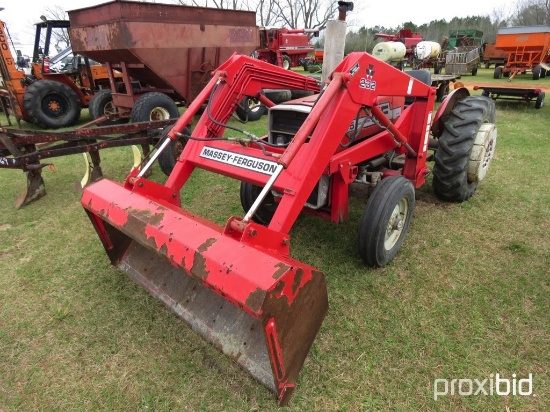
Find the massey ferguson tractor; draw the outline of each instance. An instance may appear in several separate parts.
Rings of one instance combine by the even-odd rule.
[[[287,404],[296,385],[297,376],[329,308],[324,272],[292,258],[290,232],[300,213],[309,213],[336,223],[347,219],[350,185],[361,185],[371,190],[358,230],[358,253],[368,267],[381,267],[394,258],[404,243],[415,205],[415,191],[432,173],[434,193],[443,200],[460,203],[470,198],[485,175],[494,153],[497,136],[494,101],[483,96],[471,96],[465,88],[454,89],[435,110],[436,92],[428,71],[401,71],[366,53],[352,52],[338,65],[320,91],[315,79],[236,53],[215,71],[212,79],[173,126],[164,133],[165,138],[140,169],[135,168],[122,184],[104,179],[85,188],[81,201],[112,263],[119,267],[204,337],[276,394],[279,405]],[[182,208],[180,200],[189,178],[197,168],[239,180],[243,216],[230,216],[222,227]],[[266,135],[258,136],[227,123],[245,96],[260,100],[269,109]],[[187,143],[164,185],[145,178],[155,160],[171,142],[183,137]],[[266,88],[311,91],[313,95],[275,105],[260,92]],[[192,120],[205,104],[203,113],[193,126]]]

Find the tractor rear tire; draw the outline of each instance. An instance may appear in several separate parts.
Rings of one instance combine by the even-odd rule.
[[[67,127],[71,126],[77,122],[80,117],[81,111],[81,103],[79,98],[75,91],[65,84],[56,81],[48,80],[37,80],[28,86],[23,98],[23,106],[26,113],[30,120],[41,128],[48,129],[53,129]]]
[[[283,69],[288,70],[290,70],[292,66],[291,60],[289,56],[285,55],[283,55],[282,58],[282,65]]]
[[[457,102],[444,126],[444,130],[439,139],[439,146],[434,155],[435,162],[433,170],[433,186],[436,196],[442,200],[453,202],[462,202],[470,198],[485,175],[494,154],[496,144],[495,111],[494,100],[481,96],[470,96]]]
[[[543,107],[545,96],[545,92],[541,91],[538,95],[535,104],[535,109],[539,109]]]
[[[361,258],[369,267],[381,267],[387,264],[397,254],[403,243],[409,227],[415,204],[415,190],[411,181],[402,176],[392,176],[382,180],[375,188],[368,200],[364,210],[360,225],[358,245]]]
[[[166,120],[179,117],[179,112],[178,108],[172,99],[163,93],[157,92],[148,92],[139,97],[136,101],[131,112],[131,120],[133,123],[140,122],[147,122],[161,120]]]
[[[113,103],[112,93],[110,89],[102,89],[97,92],[92,98],[89,103],[88,107],[91,118],[95,120],[99,118],[116,112],[116,108]],[[130,120],[127,118],[121,118],[116,120],[107,120],[98,124],[99,126],[110,125],[123,124],[128,122]]]
[[[160,154],[158,158],[159,167],[166,176],[170,175],[187,143],[187,139],[183,137],[180,137],[176,140],[170,142]],[[164,140],[170,130],[171,130],[172,126],[167,126],[163,131],[161,140]],[[190,135],[191,133],[189,129],[185,127],[184,132],[185,134]]]
[[[240,105],[241,106],[237,106],[236,113],[240,120],[244,122],[249,121],[256,121],[260,119],[263,115],[266,109],[266,107],[262,104],[258,100],[248,96],[245,96]]]
[[[272,193],[268,193],[266,197],[252,217],[252,220],[263,225],[268,226],[276,210],[278,205]],[[242,207],[245,212],[249,210],[260,193],[263,188],[247,182],[241,182],[240,191],[240,198]]]

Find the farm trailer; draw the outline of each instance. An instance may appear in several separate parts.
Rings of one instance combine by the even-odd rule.
[[[137,121],[160,120],[179,116],[178,106],[186,106],[195,98],[211,78],[211,72],[236,52],[249,55],[258,47],[259,41],[255,12],[116,0],[94,6],[68,11],[71,42],[74,52],[104,64],[110,73],[111,87],[93,100],[90,104],[91,116],[95,118],[106,116],[112,124],[123,119]],[[121,72],[123,81],[122,88],[114,82],[115,72]]]
[[[545,92],[538,88],[505,87],[497,86],[476,86],[473,87],[474,90],[482,90],[482,95],[491,98],[495,100],[499,99],[513,101],[524,101],[529,103],[535,98],[535,103],[534,105],[535,109],[539,109],[543,107],[545,98]]]
[[[483,32],[471,29],[455,30],[450,32],[447,47],[448,50],[445,56],[445,74],[454,74],[461,75],[470,73],[475,76],[480,65],[482,49],[482,40]]]
[[[502,66],[505,64],[508,58],[508,54],[504,51],[496,48],[494,44],[484,44],[483,49],[483,55],[482,60],[485,68],[488,69],[492,65],[496,66],[494,67]]]
[[[550,26],[520,26],[499,28],[496,39],[495,47],[506,52],[508,56],[506,63],[502,66],[496,67],[494,71],[494,78],[498,79],[504,76],[510,81],[519,73],[524,74],[530,71],[534,80],[545,77],[548,70],[550,70]]]
[[[470,96],[466,88],[457,88],[435,109],[436,92],[426,71],[401,71],[368,54],[351,53],[334,69],[321,93],[276,105],[262,96],[262,89],[298,89],[314,91],[317,85],[314,79],[246,56],[234,55],[217,69],[211,81],[166,134],[166,138],[140,171],[134,169],[122,184],[104,179],[85,188],[81,201],[111,261],[195,330],[274,393],[280,405],[287,404],[297,384],[298,375],[329,308],[324,272],[291,257],[289,233],[300,213],[308,213],[336,223],[347,219],[349,186],[353,183],[371,191],[359,228],[358,253],[368,266],[383,266],[398,253],[410,224],[415,202],[415,189],[425,183],[430,171],[427,161],[433,158],[433,187],[438,198],[459,203],[471,197],[486,173],[495,149],[497,135],[494,101],[482,96]],[[186,184],[197,168],[241,181],[239,193],[245,216],[230,216],[222,227],[184,209],[180,197],[189,190]],[[269,108],[266,135],[259,136],[226,124],[244,96],[261,99]],[[157,156],[182,135],[188,142],[164,185],[144,177]],[[189,123],[206,104],[206,108],[190,130]]]
[[[149,3],[116,0],[107,3],[68,12],[71,24],[70,35],[74,51],[104,64],[112,75],[117,72],[122,72],[123,88],[114,83],[90,104],[92,117],[96,118],[105,115],[113,122],[125,117],[135,121],[158,120],[178,116],[177,106],[187,106],[209,81],[211,72],[235,52],[248,55],[256,52],[259,59],[289,69],[314,50],[309,41],[309,31],[304,29],[257,28],[255,12],[211,8]],[[257,120],[266,109],[255,100],[246,98],[237,113],[242,120]]]

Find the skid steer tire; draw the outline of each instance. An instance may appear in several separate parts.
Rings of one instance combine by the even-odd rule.
[[[176,163],[185,147],[187,143],[187,139],[183,137],[180,137],[176,140],[170,142],[160,154],[158,158],[159,167],[166,176],[170,175]],[[164,139],[170,130],[171,130],[172,126],[167,126],[162,133],[162,141]],[[188,128],[185,128],[183,133],[188,135],[192,134]]]
[[[256,121],[260,119],[263,115],[265,111],[265,106],[261,104],[258,100],[248,96],[245,96],[241,102],[240,106],[237,106],[236,113],[240,120],[244,122],[249,121]]]
[[[66,85],[57,81],[47,80],[38,80],[28,86],[23,98],[23,106],[30,120],[41,128],[50,129],[68,127],[76,123],[80,117],[81,109],[81,104],[76,92]]]
[[[473,152],[474,145],[478,144],[477,140],[482,134],[480,129],[486,124],[494,126],[495,116],[495,105],[492,99],[481,96],[470,96],[457,102],[444,126],[444,130],[439,139],[439,145],[434,157],[435,162],[433,170],[433,186],[435,194],[439,199],[452,202],[462,202],[470,198],[477,188],[479,181],[483,178],[493,156],[496,143],[496,129],[494,129],[494,137],[486,141],[487,147],[483,148],[484,170],[478,177],[472,176],[471,168],[477,152]]]
[[[161,120],[166,120],[179,117],[179,112],[178,108],[172,99],[163,93],[157,92],[150,92],[144,94],[137,99],[131,111],[131,120],[133,123],[140,122],[145,122]]]
[[[111,114],[116,112],[116,108],[113,103],[112,93],[110,89],[102,89],[97,92],[92,98],[89,103],[88,107],[91,118],[95,120],[103,116]],[[107,120],[98,124],[99,126],[108,125],[113,125],[126,123],[130,120],[127,118],[121,118],[116,120]]]
[[[382,180],[375,188],[368,200],[364,210],[360,225],[358,245],[361,258],[369,267],[381,267],[387,264],[397,253],[401,247],[409,227],[415,204],[415,192],[413,184],[403,176],[392,176]]]
[[[268,194],[255,213],[252,217],[252,220],[265,226],[269,225],[278,205],[274,197],[270,192]],[[263,188],[247,182],[241,182],[240,191],[240,198],[242,207],[245,212],[249,210],[260,193]]]

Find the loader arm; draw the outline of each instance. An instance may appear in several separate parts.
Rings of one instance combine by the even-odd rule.
[[[253,145],[245,146],[207,139],[221,137],[225,131],[223,126],[244,95],[258,96],[264,88],[285,88],[315,89],[308,77],[299,75],[293,76],[283,69],[243,56],[234,56],[217,70],[214,77],[200,97],[178,121],[168,136],[173,138],[190,123],[194,114],[210,97],[209,109],[203,113],[193,132],[193,136],[208,138],[201,141],[189,141],[166,184],[170,192],[178,193],[196,166],[260,186],[265,186],[274,171],[275,163],[284,167],[272,188],[284,194],[268,229],[280,234],[288,234],[311,192],[328,165],[349,172],[351,159],[351,167],[369,157],[364,154],[372,149],[373,156],[401,146],[408,154],[404,175],[415,183],[417,187],[423,183],[426,174],[425,157],[435,95],[435,89],[365,53],[351,53],[334,71],[327,86],[290,144],[281,155],[269,147],[259,148]],[[388,129],[346,152],[346,162],[336,154],[349,126],[362,108]],[[394,125],[376,105],[380,96],[403,96],[416,99],[400,117],[398,125]],[[267,173],[256,173],[248,169],[218,161],[214,156],[225,156],[231,159],[260,159],[272,168]],[[346,195],[339,198],[346,203],[341,209],[347,208]],[[209,151],[213,152],[211,156],[204,154]],[[344,184],[350,182],[347,175]]]

